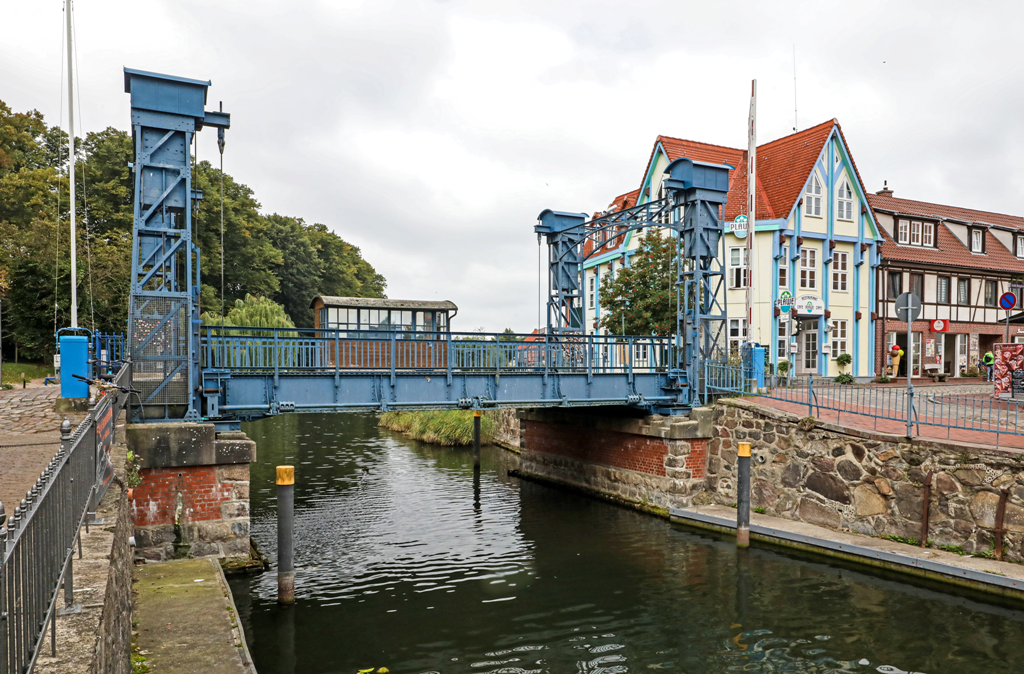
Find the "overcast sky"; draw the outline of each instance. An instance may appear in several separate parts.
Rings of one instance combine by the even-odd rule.
[[[1024,215],[1020,150],[1024,126],[1024,75],[1019,45],[1024,16],[1021,3],[798,2],[478,2],[222,2],[215,0],[79,0],[74,4],[84,129],[129,126],[129,97],[123,93],[122,66],[212,80],[208,108],[220,101],[232,116],[224,169],[255,190],[264,210],[325,223],[352,244],[387,278],[390,298],[451,300],[461,306],[455,329],[532,330],[537,324],[538,249],[532,226],[543,208],[589,212],[602,208],[616,195],[636,188],[657,134],[745,148],[750,79],[759,79],[759,142],[790,134],[794,125],[794,46],[799,129],[837,117],[870,192],[887,180],[898,196]],[[61,106],[62,0],[0,0],[0,98],[16,110],[38,109],[56,124]],[[215,133],[200,133],[199,159],[216,159]]]

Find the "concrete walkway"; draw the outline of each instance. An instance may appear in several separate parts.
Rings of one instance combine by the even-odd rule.
[[[857,563],[883,568],[999,595],[1024,599],[1024,565],[956,554],[940,550],[918,547],[886,539],[830,529],[802,522],[793,521],[751,512],[750,539],[808,551]],[[672,521],[700,528],[733,534],[736,524],[736,510],[725,506],[711,505],[669,510]]]
[[[136,616],[138,623],[136,642],[152,671],[169,674],[255,674],[230,592],[218,562],[213,557],[160,563],[150,563],[137,567],[136,602]]]

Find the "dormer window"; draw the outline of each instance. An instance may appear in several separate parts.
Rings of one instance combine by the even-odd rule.
[[[911,222],[910,241],[911,245],[921,245],[921,236],[922,222],[913,221]]]
[[[1016,239],[1016,256],[1019,258],[1024,258],[1024,236],[1017,236]]]
[[[822,186],[816,174],[812,176],[805,195],[805,215],[812,217],[821,217],[821,208]]]
[[[898,236],[897,241],[901,244],[909,244],[909,222],[905,220],[898,220]]]
[[[934,230],[935,226],[934,223],[926,222],[923,225],[923,232],[922,245],[929,247],[934,247]]]
[[[848,180],[844,179],[840,184],[838,192],[838,218],[842,220],[853,221],[854,196]]]
[[[971,234],[971,253],[984,253],[984,230],[975,228],[970,230]]]

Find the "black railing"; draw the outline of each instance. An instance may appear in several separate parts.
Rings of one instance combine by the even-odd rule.
[[[79,530],[94,511],[113,477],[109,454],[114,438],[115,422],[127,401],[128,393],[113,389],[91,408],[86,418],[73,431],[69,423],[62,424],[61,448],[54,456],[21,502],[7,512],[6,521],[0,521],[0,674],[21,674],[31,671],[44,640],[47,626],[51,627],[51,648],[55,649],[55,622],[60,586],[65,583],[65,605],[72,606],[72,559],[76,541],[80,550]],[[129,365],[124,365],[113,382],[126,388],[130,378]]]

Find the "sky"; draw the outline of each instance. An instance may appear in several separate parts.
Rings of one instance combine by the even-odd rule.
[[[253,189],[264,210],[321,222],[361,249],[364,256],[388,281],[388,297],[400,299],[450,299],[460,307],[454,330],[531,331],[538,323],[538,244],[532,228],[544,208],[582,212],[602,210],[615,196],[638,187],[657,134],[744,148],[751,80],[758,79],[758,141],[765,142],[833,118],[838,118],[868,191],[878,191],[886,180],[897,196],[1024,216],[1024,171],[1018,158],[1024,131],[1024,60],[1019,53],[1024,4],[1007,2],[687,2],[459,1],[357,2],[170,0],[77,0],[74,12],[81,122],[75,133],[129,125],[129,96],[123,92],[123,66],[212,81],[208,109],[222,103],[232,117],[224,159],[226,171]],[[62,0],[0,1],[0,98],[15,110],[39,109],[51,124],[62,119]],[[200,133],[199,158],[216,161],[216,133]]]

